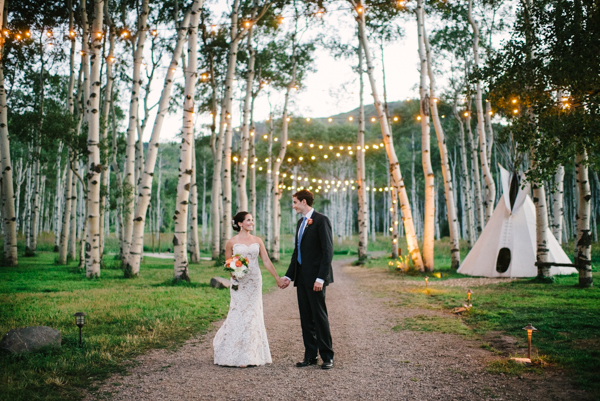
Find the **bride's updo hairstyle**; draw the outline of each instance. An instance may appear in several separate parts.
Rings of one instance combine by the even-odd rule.
[[[241,224],[249,213],[245,211],[239,211],[233,218],[232,223],[232,227],[236,232],[240,232],[241,228]]]

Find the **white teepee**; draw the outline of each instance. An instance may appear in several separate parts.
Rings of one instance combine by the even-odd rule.
[[[536,257],[536,218],[535,207],[529,195],[529,184],[522,189],[520,183],[521,177],[515,173],[511,173],[500,167],[503,194],[494,212],[481,235],[457,271],[465,275],[492,277],[533,277],[537,276]],[[572,263],[548,228],[548,235],[549,262]],[[562,267],[552,266],[550,275],[567,275],[578,272],[574,267]]]

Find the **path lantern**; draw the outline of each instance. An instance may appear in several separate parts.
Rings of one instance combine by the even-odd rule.
[[[79,347],[82,347],[82,328],[85,324],[85,319],[86,313],[82,312],[78,312],[73,315],[76,319],[76,324],[79,328]]]
[[[425,277],[426,288],[428,288],[428,282],[429,278],[430,277],[426,276]]]
[[[532,335],[533,331],[537,331],[538,330],[534,327],[533,327],[531,323],[530,323],[525,327],[522,329],[527,331],[528,339],[528,357],[531,362],[531,343]]]

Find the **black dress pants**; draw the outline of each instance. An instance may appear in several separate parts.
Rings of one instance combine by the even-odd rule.
[[[328,315],[325,300],[326,287],[324,286],[322,291],[313,291],[313,284],[308,287],[301,278],[297,282],[297,293],[303,339],[306,359],[316,358],[318,352],[324,362],[333,360],[334,353],[332,347],[332,341],[328,319]]]

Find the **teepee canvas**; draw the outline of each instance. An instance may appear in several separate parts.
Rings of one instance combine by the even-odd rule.
[[[536,257],[536,218],[535,207],[529,195],[529,185],[521,188],[521,177],[515,173],[511,173],[500,167],[503,194],[490,219],[479,238],[457,271],[465,275],[492,277],[533,277],[537,276]],[[549,262],[572,263],[548,228],[548,235]],[[574,267],[562,267],[552,266],[550,275],[567,275],[578,272]]]

